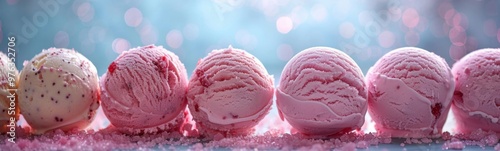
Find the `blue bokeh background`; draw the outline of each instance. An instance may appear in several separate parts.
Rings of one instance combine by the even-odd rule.
[[[38,1],[0,0],[0,50],[6,53],[9,36],[16,36],[16,66],[21,70],[23,60],[29,60],[43,49],[54,47],[74,48],[92,61],[102,76],[108,66],[121,52],[130,48],[152,44],[161,45],[178,55],[191,75],[198,60],[214,49],[221,49],[230,46],[246,50],[261,60],[271,74],[278,78],[284,65],[293,55],[306,48],[316,46],[326,46],[336,48],[349,54],[359,65],[364,73],[385,53],[398,47],[413,46],[424,48],[441,56],[451,65],[462,56],[477,49],[500,46],[500,2],[493,0],[445,0],[441,1],[423,0],[418,1],[404,0],[348,0],[320,1],[258,0],[254,1],[228,0],[143,1],[135,0],[111,1],[85,0],[42,0]]]

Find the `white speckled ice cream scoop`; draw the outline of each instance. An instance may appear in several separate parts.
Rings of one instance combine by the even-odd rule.
[[[99,105],[100,93],[99,88],[97,71],[94,65],[85,57],[79,53],[73,50],[62,48],[51,48],[47,50],[44,50],[30,61],[24,63],[24,67],[20,74],[18,91],[19,103],[21,109],[21,113],[32,128],[34,134],[41,134],[47,131],[58,129],[67,130],[78,129],[78,130],[86,128],[91,122]]]

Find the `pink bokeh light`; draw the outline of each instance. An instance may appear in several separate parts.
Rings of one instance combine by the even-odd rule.
[[[448,11],[449,10],[454,9],[453,5],[449,2],[448,1],[444,1],[439,5],[437,10],[440,17],[445,18],[446,14]]]
[[[294,55],[294,51],[292,47],[290,45],[286,44],[282,44],[278,47],[277,51],[277,55],[279,59],[283,61],[287,61],[293,57]]]
[[[276,27],[278,31],[279,32],[283,34],[286,34],[292,30],[293,26],[293,22],[291,18],[287,16],[283,16],[283,17],[278,18],[276,22]]]
[[[447,11],[446,12],[444,16],[445,21],[447,25],[451,26],[455,25],[453,23],[453,19],[456,12],[454,9],[450,9]]]
[[[180,48],[182,46],[183,40],[184,39],[182,33],[178,30],[171,30],[171,31],[167,33],[166,37],[166,41],[168,46],[174,49]]]
[[[385,48],[388,48],[393,46],[395,42],[395,35],[390,31],[383,31],[383,33],[382,31],[378,37],[378,41],[380,45],[381,46]]]
[[[415,28],[419,23],[420,17],[418,12],[413,8],[409,8],[405,10],[402,15],[402,20],[404,25],[409,28]]]
[[[54,37],[54,46],[60,48],[64,48],[68,46],[69,44],[69,39],[70,41],[68,33],[64,31],[60,31],[56,33]]]
[[[95,11],[92,5],[88,2],[85,2],[81,4],[78,6],[77,12],[77,15],[82,22],[88,22],[92,20],[94,16]]]
[[[124,19],[126,24],[131,27],[135,27],[139,26],[142,22],[143,18],[142,12],[138,9],[134,7],[132,7],[126,11],[124,15]]]
[[[341,36],[347,39],[349,39],[353,37],[356,31],[355,27],[354,26],[351,22],[343,22],[339,27],[339,32]]]
[[[460,13],[456,13],[453,17],[452,22],[452,26],[462,26],[462,28],[467,29],[468,27],[468,21],[466,16]]]
[[[124,51],[128,51],[126,50],[130,49],[130,44],[128,40],[121,38],[117,38],[112,42],[112,46],[113,50],[114,51],[119,54],[120,54]]]
[[[466,31],[460,26],[456,26],[451,29],[450,28],[449,34],[449,38],[453,45],[460,46],[464,46],[466,42],[467,38]]]

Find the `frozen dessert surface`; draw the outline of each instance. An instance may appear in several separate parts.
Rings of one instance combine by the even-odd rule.
[[[389,135],[393,137],[430,137],[439,135],[445,122],[451,104],[451,100],[455,83],[449,67],[443,59],[435,54],[419,48],[409,47],[405,47],[391,51],[378,60],[372,68],[370,68],[365,79],[368,89],[368,98],[369,112],[375,122],[375,128],[380,133]]]
[[[463,133],[470,133],[475,130],[480,128],[484,130],[492,130],[498,133],[500,133],[500,61],[500,49],[487,48],[474,51],[465,56],[453,65],[452,72],[455,77],[456,85],[453,100],[453,111],[455,115],[457,130]]]
[[[23,70],[21,71],[18,91],[19,103],[23,115],[35,134],[40,134],[50,130],[59,129],[67,130],[76,129],[84,129],[93,119],[96,111],[99,106],[100,93],[98,83],[97,71],[94,65],[85,57],[74,50],[62,48],[49,48],[48,50],[44,50],[33,58],[31,61],[25,61]]]
[[[246,51],[230,47],[225,49],[217,50],[212,51],[208,56],[199,61],[193,74],[190,80],[187,96],[190,110],[193,117],[200,129],[212,130],[240,134],[248,133],[269,111],[272,104],[273,93],[274,91],[273,84],[273,80],[261,62]]]
[[[367,99],[367,93],[363,79],[363,75],[358,65],[346,54],[336,49],[325,47],[313,47],[302,51],[293,57],[287,64],[282,72],[280,82],[276,92],[277,106],[281,116],[296,129],[302,133],[310,135],[320,135],[327,136],[332,134],[345,133],[361,127],[364,122],[364,118],[367,108],[366,97]]]
[[[101,78],[102,102],[103,110],[106,116],[110,121],[112,125],[124,132],[133,134],[142,133],[155,133],[159,131],[177,131],[184,121],[186,105],[186,92],[188,83],[186,70],[184,66],[176,55],[160,46],[150,45],[136,48],[124,52],[119,56],[109,65],[108,70]]]
[[[10,127],[14,127],[16,122],[19,117],[19,109],[17,101],[17,96],[14,90],[17,88],[18,78],[18,71],[15,66],[15,64],[11,61],[9,57],[3,53],[0,52],[0,112],[0,134],[5,132],[10,131]],[[15,120],[11,120],[12,117]],[[9,127],[6,126],[9,125]]]

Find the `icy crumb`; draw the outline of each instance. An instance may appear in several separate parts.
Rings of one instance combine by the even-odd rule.
[[[465,148],[465,144],[461,141],[454,141],[452,142],[446,142],[444,143],[442,148],[446,150],[451,149],[458,149],[460,150]]]
[[[498,144],[494,147],[494,149],[496,151],[500,151],[500,143]]]
[[[153,149],[160,150],[199,150],[211,150],[223,148],[239,150],[246,150],[253,149],[264,150],[268,149],[277,150],[345,150],[368,149],[379,144],[394,143],[392,138],[385,136],[379,136],[375,133],[360,133],[352,132],[336,137],[326,139],[308,138],[307,136],[297,133],[293,134],[285,133],[280,130],[270,130],[262,134],[257,134],[245,136],[225,137],[221,137],[216,139],[199,136],[195,137],[182,135],[180,132],[164,132],[157,134],[131,135],[124,134],[111,127],[95,132],[91,130],[87,131],[76,131],[65,132],[61,130],[57,130],[41,135],[29,135],[29,129],[18,127],[18,137],[15,144],[7,141],[7,135],[1,135],[0,150],[117,150],[124,149],[147,150]],[[462,149],[468,146],[472,145],[484,147],[496,145],[494,149],[500,151],[500,146],[496,133],[479,130],[468,135],[460,134],[453,135],[443,134],[448,139],[412,138],[401,139],[403,142],[399,144],[403,149],[408,144],[429,144],[444,140],[443,149]],[[185,130],[193,131],[193,127],[187,126]]]

